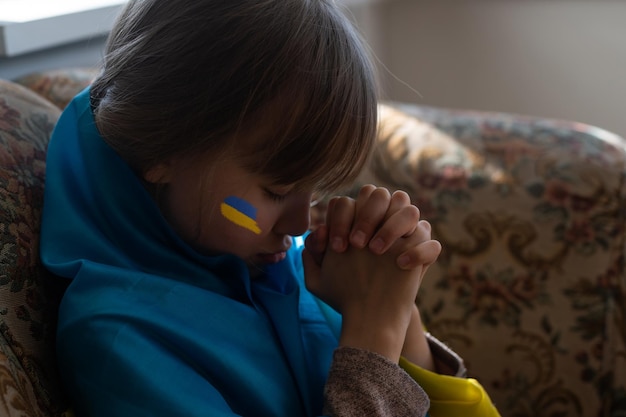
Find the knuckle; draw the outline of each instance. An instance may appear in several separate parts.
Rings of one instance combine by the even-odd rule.
[[[404,208],[404,212],[410,221],[414,223],[418,223],[420,218],[420,211],[418,207],[414,205],[409,205]]]
[[[352,207],[353,201],[350,197],[344,196],[340,196],[338,197],[334,197],[333,202],[333,210],[336,212],[341,212],[349,210]]]
[[[391,194],[391,198],[394,202],[402,204],[410,204],[411,200],[410,196],[404,191],[400,190],[396,190]]]
[[[376,199],[387,201],[391,199],[391,194],[387,188],[383,187],[377,187],[371,194],[371,198]]]
[[[335,200],[335,205],[348,204],[349,204],[352,199],[350,197],[346,196],[337,196],[332,198]]]
[[[354,229],[357,230],[364,231],[362,232],[370,233],[376,228],[377,224],[373,219],[369,218],[361,218],[363,219],[359,219],[359,221],[355,223]]]
[[[371,184],[366,184],[361,187],[359,191],[359,195],[368,195],[377,188],[375,185]]]
[[[418,222],[418,226],[430,232],[432,229],[432,225],[426,220],[421,220]]]

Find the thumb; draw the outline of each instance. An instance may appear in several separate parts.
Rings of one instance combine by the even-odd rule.
[[[319,265],[321,265],[327,246],[328,240],[328,227],[325,225],[320,225],[319,227],[310,233],[307,237],[305,241],[305,247],[309,252],[315,262]]]
[[[306,287],[310,292],[314,294],[316,293],[315,289],[319,288],[319,278],[321,274],[321,265],[316,261],[312,252],[306,247],[302,252],[302,257],[304,273],[305,283]]]
[[[435,262],[439,255],[442,248],[440,242],[433,240],[427,240],[401,254],[397,259],[397,266],[401,269],[406,270],[410,270],[422,265],[426,267]]]

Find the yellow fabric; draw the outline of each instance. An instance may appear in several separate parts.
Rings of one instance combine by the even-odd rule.
[[[431,403],[429,413],[430,417],[500,417],[499,413],[493,404],[488,394],[476,379],[468,378],[463,378],[437,374],[419,367],[401,357],[400,365],[424,390],[429,396]]]

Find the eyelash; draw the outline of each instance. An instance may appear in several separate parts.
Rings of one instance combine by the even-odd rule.
[[[275,193],[271,191],[266,189],[265,192],[268,197],[272,200],[276,202],[280,202],[284,201],[287,196],[286,194],[283,195]]]

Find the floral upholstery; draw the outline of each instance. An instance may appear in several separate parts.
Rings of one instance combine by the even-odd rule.
[[[58,108],[27,89],[11,82],[0,80],[0,300],[0,416],[54,416],[62,409],[62,397],[57,378],[53,351],[55,307],[56,303],[52,288],[46,285],[46,274],[40,266],[37,251],[40,214],[42,203],[46,145],[49,135],[60,112]]]
[[[626,141],[606,131],[581,124],[504,114],[457,111],[398,104],[382,108],[380,134],[373,160],[356,185],[369,182],[407,190],[433,228],[434,237],[442,242],[442,255],[426,276],[417,299],[427,328],[464,357],[470,373],[486,387],[504,417],[557,416],[622,416],[626,411],[626,286],[624,264],[626,229]]]
[[[31,73],[19,78],[14,81],[27,87],[62,109],[66,106],[76,93],[88,85],[97,73],[97,70],[90,68],[74,68],[70,69],[63,69],[48,71]]]
[[[603,130],[580,124],[503,114],[448,110],[395,103],[381,107],[381,130],[373,158],[354,186],[369,182],[407,190],[444,247],[439,261],[432,266],[422,285],[418,301],[428,329],[464,356],[470,373],[486,387],[504,417],[575,416],[623,416],[626,409],[626,299],[624,262],[626,231],[626,145],[624,140]],[[93,70],[70,70],[34,75],[18,80],[42,97],[8,81],[0,81],[0,202],[2,206],[0,228],[0,416],[56,416],[66,405],[55,376],[52,342],[58,289],[50,288],[37,260],[38,217],[40,213],[46,141],[61,107],[93,78]]]

